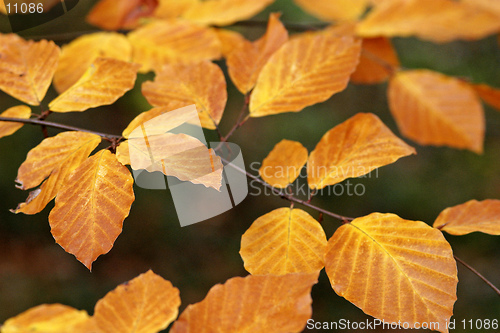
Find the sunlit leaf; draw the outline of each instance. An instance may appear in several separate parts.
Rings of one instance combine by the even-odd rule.
[[[311,306],[312,300],[310,294],[312,286],[317,282],[318,272],[308,274],[298,273],[279,276],[251,276],[230,278],[225,284],[212,287],[203,301],[188,306],[173,326],[169,333],[197,333],[214,332],[223,333],[246,332],[271,332],[278,333],[301,332],[305,327],[307,320],[313,315]]]
[[[274,52],[280,48],[288,39],[288,32],[279,20],[279,14],[271,14],[269,20],[266,33],[258,40],[252,43],[247,41],[244,42],[227,55],[227,60],[228,72],[233,82],[240,91],[245,94],[253,88],[257,80],[258,75],[263,67]]]
[[[291,273],[309,273],[316,272],[322,269],[324,265],[323,258],[327,242],[325,233],[319,222],[306,212],[300,209],[279,208],[258,218],[242,236],[240,254],[244,262],[245,269],[253,275],[281,275]]]
[[[27,41],[13,34],[4,35],[0,33],[0,89],[17,99],[31,105],[39,105],[45,96],[48,89],[57,66],[60,49],[51,41],[42,40],[38,42],[31,41]]]
[[[107,253],[112,247],[115,240],[122,231],[123,220],[128,216],[131,205],[134,200],[133,185],[133,179],[126,167],[121,164],[109,150],[102,150],[89,158],[70,174],[63,187],[56,197],[55,205],[49,216],[51,232],[57,243],[63,247],[65,251],[71,253],[90,270],[93,263],[99,255]]]
[[[221,120],[227,99],[226,81],[222,70],[215,64],[206,60],[199,63],[191,64],[174,64],[164,66],[161,71],[157,73],[154,82],[148,81],[144,82],[141,91],[151,105],[165,107],[168,111],[195,104],[198,111],[200,120],[203,127],[214,130]]]
[[[401,71],[390,80],[388,91],[389,104],[392,113],[402,134],[422,145],[444,145],[452,147],[469,149],[477,153],[481,153],[483,149],[485,122],[483,108],[473,89],[466,83],[454,78],[435,72],[427,70]]]
[[[227,58],[228,55],[235,50],[241,48],[247,41],[240,33],[233,31],[225,29],[214,29],[221,44],[221,50],[222,56]]]
[[[31,115],[31,110],[28,106],[20,105],[19,106],[15,106],[8,109],[0,114],[1,117],[18,118],[28,119]],[[0,138],[10,135],[14,133],[23,126],[23,123],[13,122],[0,121]]]
[[[184,12],[182,16],[186,19],[191,21],[209,25],[218,25],[220,26],[229,25],[238,21],[247,19],[252,17],[276,0],[207,0],[205,1],[199,1]]]
[[[325,258],[325,269],[335,292],[363,310],[367,314],[386,322],[407,323],[411,328],[416,323],[423,324],[439,323],[438,332],[448,332],[447,324],[453,313],[453,305],[456,300],[457,276],[457,268],[450,245],[439,230],[432,228],[423,222],[405,220],[393,214],[374,213],[354,220],[338,228],[328,243]]]
[[[500,30],[500,20],[495,14],[478,6],[473,6],[467,3],[450,0],[409,0],[407,1],[385,1],[368,14],[366,18],[358,24],[357,29],[358,34],[363,37],[374,37],[383,36],[390,37],[397,36],[401,37],[414,36],[436,42],[447,42],[458,39],[466,39],[471,40],[483,38]]]
[[[287,140],[283,140],[278,143],[263,161],[259,173],[263,180],[274,187],[281,188],[285,188],[296,180],[300,173],[308,158],[308,154],[307,149],[298,142]]]
[[[101,28],[109,30],[129,29],[136,28],[141,18],[151,16],[157,5],[157,1],[145,0],[129,0],[125,1],[121,0],[102,0],[94,6],[88,15],[86,19],[88,22]]]
[[[354,20],[358,18],[366,9],[369,0],[337,0],[333,1],[317,0],[294,0],[294,2],[307,12],[325,21]]]
[[[182,14],[188,9],[199,2],[199,0],[158,0],[158,5],[154,12],[154,16],[159,18],[166,19],[177,18]]]
[[[461,0],[461,1],[469,4],[472,6],[474,6],[482,8],[496,15],[500,18],[500,1],[494,0]]]
[[[380,167],[394,162],[402,157],[415,154],[415,150],[393,134],[376,115],[359,113],[327,132],[322,138],[310,155],[307,166],[308,184],[311,189],[320,189],[340,182],[347,178],[360,177]]]
[[[134,87],[137,71],[140,65],[110,58],[97,58],[78,81],[64,92],[48,104],[51,111],[60,112],[83,111],[95,107],[112,104],[126,92]]]
[[[119,286],[97,302],[95,309],[94,316],[97,325],[102,332],[114,333],[119,332],[155,333],[166,328],[178,315],[178,309],[181,303],[178,289],[172,286],[170,282],[149,270],[149,271]]]
[[[396,53],[389,39],[382,37],[377,38],[367,38],[363,39],[362,50],[360,61],[355,71],[351,76],[352,82],[370,84],[379,83],[388,79],[394,69],[399,67],[399,61]]]
[[[433,226],[450,234],[457,235],[463,235],[477,231],[494,235],[500,235],[500,200],[488,199],[487,200],[481,201],[471,200],[465,203],[453,207],[447,208],[440,213]]]
[[[347,86],[348,81],[358,62],[362,42],[350,36],[339,37],[336,32],[318,32],[304,34],[289,41],[273,54],[261,71],[251,97],[250,104],[250,115],[254,118],[283,112],[300,111],[305,107],[324,101]]]
[[[217,36],[213,29],[198,25],[187,21],[175,20],[169,21],[158,21],[150,23],[128,34],[128,38],[133,48],[133,61],[142,65],[140,72],[144,73],[152,70],[159,71],[165,64],[180,63],[195,63],[204,60],[218,59],[221,55],[221,45]]]
[[[475,84],[477,85],[472,85],[472,86],[481,99],[488,104],[498,110],[500,110],[500,89],[496,88],[494,88],[485,84]]]
[[[55,73],[53,82],[56,89],[59,93],[63,92],[78,81],[78,80],[98,57],[112,58],[124,61],[131,61],[132,49],[130,44],[125,36],[121,34],[108,32],[101,32],[99,33],[89,34],[75,39],[67,45],[63,46],[57,69]]]

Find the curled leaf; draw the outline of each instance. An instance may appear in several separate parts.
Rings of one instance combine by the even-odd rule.
[[[86,20],[91,24],[107,30],[130,29],[137,27],[141,18],[151,16],[157,5],[157,1],[143,0],[129,0],[125,1],[119,0],[102,0],[95,5],[87,16]]]

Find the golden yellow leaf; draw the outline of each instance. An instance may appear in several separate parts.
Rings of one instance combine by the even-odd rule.
[[[399,68],[399,61],[396,53],[389,39],[382,37],[376,38],[367,38],[363,39],[362,50],[360,61],[355,71],[351,76],[351,81],[357,83],[371,84],[380,83],[388,79],[394,69]]]
[[[232,51],[237,49],[243,46],[247,41],[242,35],[234,31],[229,30],[225,29],[214,29],[221,44],[221,50],[222,56],[227,58]]]
[[[456,300],[457,270],[451,247],[439,230],[432,228],[423,222],[405,220],[393,214],[373,213],[367,216],[359,218],[338,228],[328,243],[325,258],[325,269],[335,292],[363,310],[367,314],[386,322],[405,323],[412,329],[416,323],[421,325],[435,323],[439,323],[439,327],[434,329],[443,332],[448,332],[447,324],[453,313],[453,305]]]
[[[500,89],[494,88],[485,84],[474,84],[472,86],[481,99],[488,104],[493,107],[500,111]]]
[[[29,196],[25,202],[19,204],[13,213],[35,214],[43,210],[48,203],[54,198],[61,189],[69,174],[85,161],[89,155],[97,146],[101,142],[101,138],[97,135],[83,132],[63,132],[53,137],[45,139],[36,147],[29,152],[26,160],[19,169],[17,181],[21,184],[21,188],[29,188],[35,186],[50,173],[49,179],[45,180],[40,188],[30,192]]]
[[[53,85],[60,94],[78,81],[78,80],[98,57],[112,58],[124,61],[131,61],[132,49],[130,44],[125,36],[121,34],[109,32],[101,32],[99,33],[89,34],[75,39],[68,44],[63,46],[62,48],[58,66],[54,76]]]
[[[221,55],[221,45],[216,33],[210,28],[198,25],[192,22],[177,20],[170,20],[168,21],[155,21],[135,30],[128,34],[128,38],[133,48],[133,61],[142,65],[140,72],[145,73],[153,70],[157,71],[161,70],[164,65],[175,63],[193,63],[207,60],[218,59]]]
[[[151,16],[157,5],[157,1],[141,0],[129,0],[125,1],[121,0],[102,0],[94,6],[86,18],[87,22],[107,30],[132,29],[138,26],[141,18]]]
[[[170,19],[179,17],[181,15],[188,9],[199,2],[199,0],[159,0],[156,8],[154,12],[154,16],[159,18],[166,19]]]
[[[39,105],[45,96],[48,89],[57,66],[60,51],[58,46],[51,41],[42,40],[38,42],[30,41],[26,41],[14,34],[0,35],[0,71],[0,89],[17,99],[31,105]]]
[[[7,14],[7,10],[3,1],[4,0],[0,0],[0,13],[5,14]]]
[[[258,75],[263,67],[274,52],[280,48],[288,39],[288,33],[286,29],[280,21],[278,14],[271,14],[269,19],[266,33],[258,40],[252,43],[245,40],[241,45],[228,54],[227,59],[228,72],[233,82],[240,91],[245,94],[253,88],[257,80]]]
[[[178,309],[181,303],[178,289],[169,282],[150,270],[119,286],[97,302],[95,309],[94,316],[97,325],[102,332],[116,333],[121,332],[150,333],[155,333],[166,328],[178,316]]]
[[[324,266],[324,254],[327,242],[325,233],[321,225],[310,215],[301,209],[279,208],[256,219],[251,226],[242,236],[240,254],[244,262],[245,269],[253,275],[281,275],[291,273],[310,273],[320,271]]]
[[[69,175],[63,187],[56,196],[55,205],[49,216],[49,221],[51,228],[51,232],[57,243],[63,247],[67,253],[71,253],[90,270],[93,263],[99,255],[107,253],[112,247],[115,240],[122,231],[123,221],[128,215],[131,205],[134,200],[133,185],[133,179],[126,167],[121,164],[109,150],[102,150],[89,158]]]
[[[274,187],[281,188],[285,188],[296,180],[300,173],[308,158],[308,154],[307,150],[301,143],[284,139],[278,143],[264,160],[260,169],[259,168],[259,173],[263,180]]]
[[[173,325],[169,333],[203,333],[214,332],[223,333],[246,332],[269,332],[278,333],[301,332],[305,327],[307,320],[313,315],[311,306],[312,300],[310,294],[312,286],[317,282],[318,272],[309,274],[299,273],[277,276],[257,276],[237,277],[227,280],[225,284],[212,287],[203,301],[188,306]]]
[[[157,73],[154,82],[148,81],[144,82],[142,86],[142,93],[151,105],[164,107],[169,111],[195,104],[199,114],[200,121],[202,126],[209,129],[215,129],[221,120],[227,99],[226,81],[222,70],[215,64],[207,60],[198,63],[190,64],[179,64],[165,65],[161,71]]]
[[[52,333],[60,333],[75,332],[74,330],[77,326],[81,325],[90,320],[90,318],[86,311],[82,310],[78,310],[71,307],[59,304],[43,304],[32,308],[16,316],[7,320],[1,327],[1,333],[25,333],[29,332]]]
[[[360,37],[374,37],[383,36],[390,37],[397,36],[401,37],[414,36],[436,42],[447,42],[458,39],[474,40],[483,38],[500,30],[500,20],[496,15],[485,9],[462,2],[458,2],[451,0],[410,0],[406,1],[385,1],[370,12],[366,18],[357,25],[357,32]]]
[[[494,235],[500,235],[500,200],[488,199],[483,201],[471,200],[465,203],[453,207],[447,208],[441,212],[434,223],[434,227],[453,235],[463,235],[477,231]]]
[[[317,17],[325,21],[331,21],[356,20],[366,10],[369,0],[337,0],[333,1],[317,0],[294,0],[295,3],[305,11],[316,17]]]
[[[273,54],[261,71],[250,99],[250,116],[257,117],[285,112],[300,111],[305,107],[324,101],[347,86],[348,81],[358,62],[361,46],[361,41],[349,36],[339,37],[336,32],[332,31],[328,33],[320,32],[304,34],[289,41]]]
[[[471,5],[472,6],[476,6],[488,11],[496,15],[500,18],[500,2],[496,0],[461,0],[461,1]]]
[[[112,104],[126,92],[134,87],[137,71],[140,65],[110,58],[97,58],[78,81],[51,102],[50,101],[49,107],[51,111],[58,112],[84,111],[90,108]]]
[[[20,106],[15,106],[8,109],[0,114],[1,117],[18,118],[28,119],[31,115],[31,109],[24,105],[18,105]],[[0,121],[0,138],[10,135],[14,133],[23,126],[23,123],[13,122]]]
[[[485,127],[484,111],[480,102],[474,91],[469,85],[462,81],[439,73],[427,70],[401,71],[390,80],[388,94],[390,109],[402,134],[407,137],[423,145],[444,145],[456,148],[468,149],[478,153],[482,153]]]
[[[367,174],[373,170],[385,165],[390,164],[402,157],[417,153],[413,149],[393,134],[376,115],[372,114],[359,113],[327,132],[322,138],[310,155],[307,166],[308,184],[311,189],[321,189],[326,186],[338,183],[348,178],[358,177]]]
[[[205,1],[199,1],[191,6],[181,15],[187,20],[207,25],[216,25],[220,26],[229,25],[241,20],[244,20],[252,17],[276,0],[207,0]]]

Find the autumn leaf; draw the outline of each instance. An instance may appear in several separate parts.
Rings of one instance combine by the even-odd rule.
[[[333,1],[315,0],[294,0],[295,3],[305,11],[316,17],[317,17],[325,21],[332,21],[355,20],[366,10],[368,4],[368,0],[337,0]]]
[[[483,101],[500,111],[500,89],[494,88],[485,84],[474,84],[472,86],[475,91]]]
[[[290,274],[279,276],[251,276],[230,278],[225,284],[212,287],[203,301],[195,304],[189,305],[174,324],[170,332],[175,333],[185,332],[194,333],[216,332],[220,333],[247,332],[273,332],[278,333],[301,332],[305,327],[307,320],[311,317],[312,313],[310,292],[313,284],[317,282],[318,272],[308,274]]]
[[[363,310],[367,314],[387,322],[406,323],[412,327],[416,323],[439,323],[439,332],[448,332],[447,324],[453,313],[453,305],[456,300],[457,270],[451,247],[439,230],[432,228],[423,222],[405,220],[393,214],[374,213],[354,220],[338,228],[328,243],[325,258],[325,269],[335,292]]]
[[[389,39],[382,37],[376,38],[367,38],[363,39],[362,50],[360,60],[358,65],[351,77],[351,81],[357,83],[371,84],[380,83],[388,79],[394,70],[399,67],[399,61],[396,52]]]
[[[50,84],[57,66],[60,51],[58,46],[51,41],[42,40],[38,42],[31,41],[27,41],[13,34],[0,34],[0,70],[0,89],[6,93],[19,100],[31,105],[39,105],[45,96]]]
[[[157,73],[154,82],[148,81],[144,82],[142,86],[142,93],[151,105],[164,107],[170,111],[176,109],[190,105],[195,104],[198,111],[201,124],[204,128],[215,129],[222,117],[226,105],[227,97],[226,83],[224,74],[218,65],[206,60],[199,63],[191,64],[177,64],[165,65],[161,71]]]
[[[112,58],[124,61],[131,61],[132,49],[130,44],[125,36],[121,34],[109,32],[99,32],[101,33],[88,34],[75,39],[68,44],[62,47],[59,64],[55,73],[53,83],[57,91],[61,93],[77,82],[78,80],[98,57]]]
[[[213,29],[195,24],[191,22],[178,20],[171,20],[167,21],[155,21],[135,30],[128,34],[128,38],[133,48],[133,61],[142,65],[139,72],[144,73],[154,70],[157,71],[161,70],[164,65],[175,63],[195,63],[204,60],[209,60],[218,59],[221,54],[221,45],[217,36]]]
[[[327,242],[325,233],[319,222],[306,212],[300,209],[279,208],[258,218],[242,236],[240,254],[244,262],[245,269],[253,275],[281,275],[291,273],[310,273],[320,271],[324,266],[323,258]]]
[[[287,140],[283,140],[278,143],[264,160],[260,169],[259,168],[259,173],[262,179],[274,187],[281,188],[285,188],[296,180],[300,173],[303,167],[307,161],[308,155],[307,149],[299,142]]]
[[[495,0],[460,0],[472,6],[475,6],[481,8],[490,12],[500,18],[500,2]]]
[[[170,19],[179,17],[182,14],[188,9],[199,2],[199,0],[158,0],[158,5],[155,10],[153,16],[164,19]]]
[[[266,33],[258,40],[254,42],[245,41],[227,55],[227,60],[228,72],[233,82],[241,93],[245,94],[253,88],[257,80],[258,75],[263,67],[274,52],[280,48],[288,39],[288,33],[286,29],[280,21],[278,14],[271,14],[269,20]]]
[[[481,232],[493,235],[500,235],[500,200],[488,199],[483,201],[471,200],[463,204],[448,208],[447,208],[441,212],[434,223],[434,227],[453,235],[463,235],[478,231]]]
[[[87,16],[86,20],[91,24],[107,30],[130,29],[137,27],[140,19],[144,17],[148,17],[152,15],[157,5],[157,1],[151,0],[130,0],[126,1],[118,0],[102,0],[95,5]]]
[[[294,112],[301,111],[304,107],[324,101],[347,86],[348,81],[358,62],[361,46],[361,42],[355,38],[349,36],[339,37],[336,32],[328,32],[307,33],[292,39],[286,43],[272,55],[261,71],[251,97],[249,107],[252,118],[285,112]]]
[[[50,111],[59,112],[84,111],[90,108],[112,104],[126,92],[134,87],[137,71],[140,65],[110,58],[97,58],[78,81],[64,92],[52,101],[49,105]]]
[[[70,174],[63,187],[56,197],[55,206],[48,217],[51,228],[51,232],[57,243],[63,247],[65,251],[72,254],[90,270],[93,263],[99,255],[107,253],[112,247],[114,242],[122,230],[123,220],[128,216],[131,205],[134,200],[133,185],[133,179],[126,167],[120,164],[114,155],[104,149],[89,158]]]
[[[119,286],[97,302],[94,313],[94,318],[101,331],[110,333],[123,332],[150,333],[155,333],[166,328],[178,316],[178,309],[181,303],[178,289],[172,286],[170,282],[149,270],[149,271]]]
[[[310,155],[307,163],[308,184],[311,189],[321,189],[326,186],[338,183],[348,178],[360,177],[382,166],[393,163],[400,158],[416,153],[414,149],[395,136],[382,122],[376,115],[359,113],[327,132],[322,138]]]
[[[31,110],[28,106],[20,105],[19,106],[15,106],[8,109],[0,114],[1,117],[18,118],[28,119],[31,115]],[[14,133],[23,126],[23,123],[16,122],[12,122],[0,121],[0,138],[10,135]]]
[[[227,58],[228,55],[236,49],[243,47],[243,45],[247,43],[247,41],[242,35],[237,32],[225,29],[214,29],[221,44],[221,50],[222,56]]]
[[[468,149],[478,153],[482,153],[485,127],[485,122],[483,108],[473,89],[466,83],[454,78],[435,72],[427,70],[401,71],[390,80],[388,95],[390,109],[402,134],[407,137],[423,145],[444,145],[456,148]]]

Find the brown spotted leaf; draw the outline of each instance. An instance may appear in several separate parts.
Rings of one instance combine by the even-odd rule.
[[[16,118],[28,119],[31,115],[31,110],[28,106],[20,105],[9,108],[0,114],[1,117]],[[0,138],[10,135],[14,133],[23,126],[23,123],[15,122],[0,121]]]

